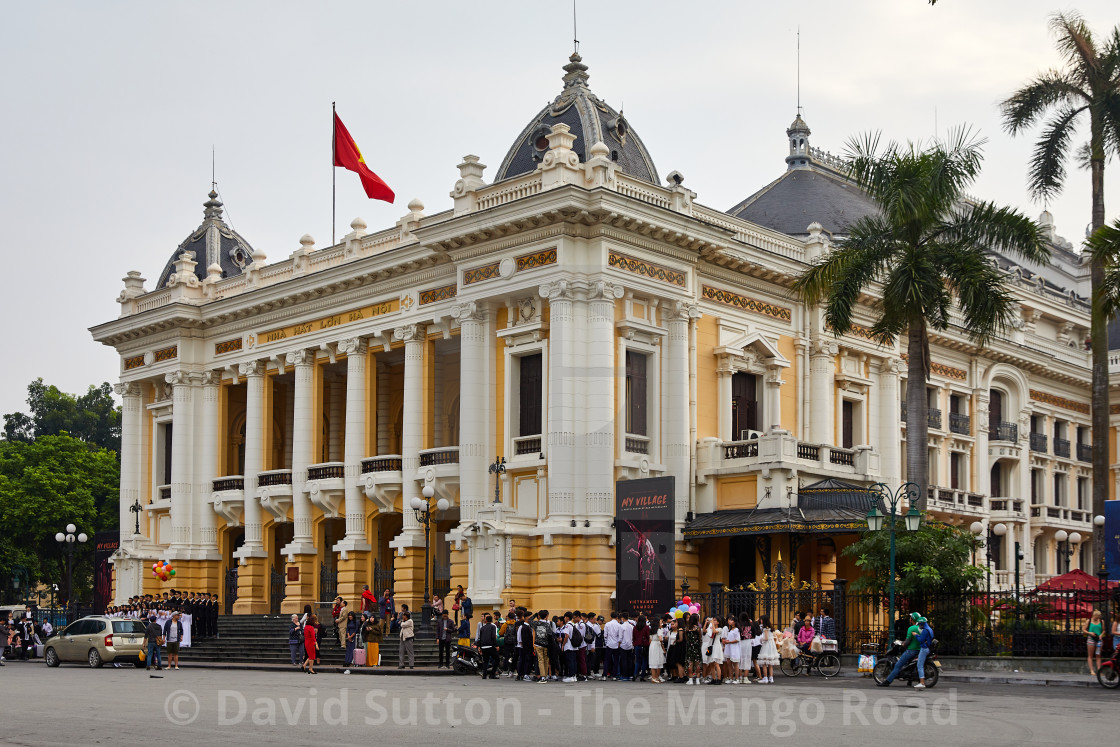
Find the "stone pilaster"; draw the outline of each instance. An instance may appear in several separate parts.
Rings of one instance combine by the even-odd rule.
[[[608,524],[614,513],[613,501],[615,428],[614,374],[616,364],[614,339],[615,301],[623,296],[623,287],[599,280],[591,289],[587,305],[586,370],[583,383],[586,399],[582,441],[587,517]]]
[[[361,473],[361,461],[366,455],[366,399],[368,387],[367,376],[367,342],[360,338],[351,338],[339,342],[338,351],[347,355],[347,365],[344,472],[345,476],[345,501],[344,506],[346,527],[344,540],[334,546],[334,550],[345,553],[371,550],[365,531],[365,495],[359,484]]]
[[[193,509],[192,498],[194,492],[193,477],[193,455],[194,393],[189,374],[181,370],[166,374],[165,380],[172,388],[173,407],[172,412],[172,428],[171,503],[170,510],[172,537],[168,553],[171,558],[187,558],[192,540]]]
[[[293,366],[295,381],[294,392],[292,448],[292,495],[293,541],[281,551],[286,555],[316,554],[312,530],[312,507],[307,491],[308,467],[312,460],[313,437],[315,426],[312,415],[314,396],[314,374],[315,356],[313,351],[302,349],[287,353],[285,360],[287,364]]]
[[[460,429],[459,448],[460,470],[460,520],[466,522],[475,519],[478,510],[486,504],[489,454],[487,448],[487,411],[490,398],[487,393],[486,356],[489,350],[488,329],[485,311],[473,301],[453,307],[460,324]]]
[[[818,338],[812,341],[810,349],[810,371],[811,411],[809,420],[810,428],[809,438],[813,442],[825,445],[834,445],[834,427],[836,416],[834,401],[835,379],[835,357],[838,353],[838,345],[832,341]]]
[[[678,302],[666,306],[664,313],[667,325],[665,394],[663,398],[663,455],[667,474],[675,478],[676,521],[684,521],[688,510],[691,479],[690,471],[689,418],[689,395],[688,386],[689,364],[689,328],[691,320],[700,317],[700,312],[696,306]]]
[[[139,537],[135,533],[136,517],[131,509],[139,499],[140,493],[142,461],[139,446],[141,438],[143,407],[141,388],[138,383],[122,382],[115,386],[116,393],[122,397],[121,442],[121,467],[119,505],[120,524],[122,541],[127,541],[131,537]],[[141,533],[145,527],[144,517],[141,517]]]
[[[423,389],[426,339],[426,327],[414,324],[394,329],[394,339],[404,342],[405,351],[402,431],[401,437],[403,529],[406,534],[415,535],[422,541],[420,526],[409,506],[412,498],[420,496],[420,490],[415,478],[419,466],[419,453],[423,447],[424,421],[424,393]]]
[[[901,456],[901,418],[900,375],[905,364],[901,358],[892,357],[880,361],[878,369],[878,395],[877,400],[878,428],[877,439],[870,442],[879,444],[881,471],[881,481],[889,485],[897,485],[902,483]]]
[[[575,296],[566,280],[539,287],[539,294],[549,302],[549,327],[547,435],[547,453],[549,473],[547,515],[539,518],[550,521],[563,521],[574,514],[575,495],[578,485],[574,414],[577,407],[577,375],[583,370],[575,356],[574,314]]]
[[[217,516],[210,501],[214,481],[218,476],[218,450],[221,440],[218,432],[220,384],[220,373],[207,370],[197,378],[200,402],[199,413],[199,427],[195,434],[197,447],[196,472],[198,479],[195,488],[196,519],[199,531],[195,556],[201,558],[216,557],[218,547],[216,524]]]

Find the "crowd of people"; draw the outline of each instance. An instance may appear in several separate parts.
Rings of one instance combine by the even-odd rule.
[[[37,650],[53,633],[54,629],[49,620],[36,621],[31,609],[27,608],[22,614],[15,611],[9,611],[0,618],[0,666],[3,666],[6,658],[27,660],[35,657]]]
[[[153,616],[162,619],[170,618],[173,612],[178,612],[185,616],[189,616],[191,639],[196,640],[204,638],[217,637],[217,622],[220,611],[220,606],[217,594],[205,592],[181,592],[177,590],[171,590],[160,595],[148,594],[129,598],[125,604],[107,607],[104,614],[110,617],[130,618],[142,620],[147,620]]]

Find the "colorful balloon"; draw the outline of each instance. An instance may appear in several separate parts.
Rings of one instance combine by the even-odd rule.
[[[689,608],[689,612],[693,614],[695,614],[699,612],[699,607],[696,605],[691,605]]]
[[[170,576],[174,576],[176,573],[175,569],[171,569],[169,572]]]
[[[682,600],[683,605],[684,604],[689,605],[691,604],[691,600],[689,596],[684,596]]]

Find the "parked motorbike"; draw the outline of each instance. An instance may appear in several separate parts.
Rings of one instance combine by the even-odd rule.
[[[893,645],[887,652],[879,658],[873,671],[873,677],[878,684],[885,681],[902,655],[904,640],[895,640]],[[925,663],[925,684],[927,688],[935,687],[939,679],[941,664],[937,658],[936,650],[938,641],[934,639]],[[921,679],[917,669],[918,660],[915,656],[902,670],[896,679],[901,679],[910,684]]]
[[[483,658],[480,652],[476,649],[472,647],[453,644],[451,655],[453,671],[459,674],[473,674],[482,676],[483,672]]]
[[[1098,682],[1105,688],[1110,689],[1117,689],[1120,685],[1120,657],[1120,646],[1114,650],[1111,658],[1104,662],[1103,660],[1097,673]]]

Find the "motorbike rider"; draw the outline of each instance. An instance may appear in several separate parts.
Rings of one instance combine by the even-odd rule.
[[[905,649],[899,658],[891,672],[883,682],[877,683],[881,687],[888,687],[904,668],[919,655],[921,648],[918,637],[922,633],[917,621],[923,617],[917,611],[910,614],[911,624],[907,631],[906,639],[904,643]]]
[[[918,641],[920,646],[917,665],[919,677],[919,682],[914,689],[925,689],[925,666],[926,660],[931,651],[933,639],[933,630],[926,617],[920,617],[917,621],[921,631],[918,637]]]

